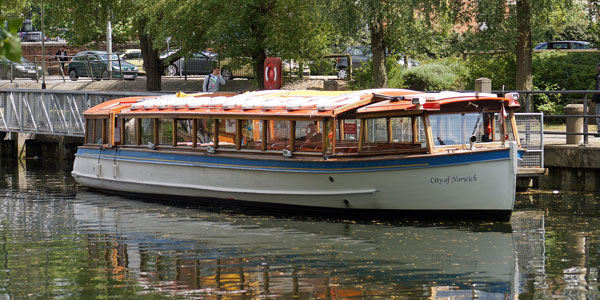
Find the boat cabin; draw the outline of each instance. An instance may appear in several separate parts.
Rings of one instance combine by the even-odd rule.
[[[86,124],[85,144],[90,146],[138,148],[170,151],[248,153],[270,153],[285,156],[320,156],[333,157],[443,152],[504,146],[506,140],[518,141],[513,109],[519,106],[516,94],[509,94],[503,99],[493,94],[444,92],[438,93],[425,93],[409,90],[378,89],[359,91],[285,91],[277,90],[250,92],[241,94],[221,93],[182,94],[151,97],[135,97],[112,100],[94,107],[85,112]]]

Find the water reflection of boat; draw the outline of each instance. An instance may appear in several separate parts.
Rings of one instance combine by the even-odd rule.
[[[333,296],[344,298],[352,295],[366,297],[389,297],[402,294],[428,295],[431,299],[507,299],[517,294],[514,281],[516,269],[515,253],[510,225],[480,228],[484,225],[438,226],[400,226],[270,218],[227,215],[130,200],[125,198],[88,192],[79,192],[74,207],[74,216],[87,230],[89,249],[103,249],[102,243],[118,243],[122,251],[114,255],[105,255],[123,263],[119,266],[136,277],[138,282],[148,288],[159,286],[192,294],[251,295],[278,295],[286,298],[294,296],[302,298]]]

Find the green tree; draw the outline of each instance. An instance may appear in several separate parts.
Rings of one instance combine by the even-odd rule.
[[[264,62],[267,56],[277,56],[287,59],[303,60],[317,58],[327,52],[326,47],[328,43],[330,25],[326,22],[327,16],[324,9],[325,3],[317,0],[224,0],[186,1],[166,0],[172,3],[179,2],[177,8],[165,12],[164,18],[170,20],[166,30],[161,34],[171,36],[187,52],[210,48],[222,57],[232,58],[236,65],[252,63],[259,86],[264,89]],[[196,12],[190,15],[190,11]]]
[[[445,0],[437,4],[431,1],[409,0],[390,1],[378,0],[340,0],[332,2],[332,15],[336,16],[336,23],[340,25],[340,30],[343,36],[349,36],[358,41],[362,40],[370,44],[373,55],[372,73],[374,77],[374,85],[379,88],[388,86],[388,71],[386,64],[388,53],[404,56],[419,54],[424,54],[436,56],[441,50],[448,48],[440,43],[449,37],[451,26],[449,9]]]
[[[532,64],[532,41],[535,37],[539,39],[547,29],[559,23],[555,21],[559,15],[566,16],[572,13],[573,0],[518,0],[514,2],[509,2],[502,0],[481,0],[474,2],[458,1],[467,5],[461,6],[461,14],[468,17],[460,19],[460,23],[467,24],[472,24],[473,33],[468,38],[471,49],[478,50],[509,50],[516,58],[515,81],[516,90],[529,90],[533,89]]]
[[[160,59],[159,50],[163,44],[155,44],[156,31],[163,30],[161,25],[162,19],[160,9],[168,10],[161,1],[141,0],[92,0],[88,1],[68,0],[61,0],[46,4],[47,15],[53,16],[46,19],[46,23],[58,35],[66,38],[71,44],[82,45],[93,43],[96,49],[100,48],[102,43],[106,41],[106,31],[107,21],[110,20],[113,28],[113,42],[121,42],[135,39],[139,41],[144,61],[144,68],[147,73],[146,89],[150,91],[160,90],[161,78],[165,65]]]
[[[27,0],[12,0],[8,1],[4,0],[0,0],[0,59],[6,59],[14,61],[20,61],[22,53],[20,41],[16,34],[21,26],[22,22],[22,13],[28,5]]]
[[[21,25],[22,20],[17,18],[10,18],[10,19],[0,16],[0,59],[6,59],[14,61],[20,61],[22,53],[20,41],[16,34]]]

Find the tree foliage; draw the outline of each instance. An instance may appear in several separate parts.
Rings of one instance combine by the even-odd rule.
[[[19,38],[15,35],[21,25],[22,20],[18,18],[4,18],[0,16],[0,59],[6,59],[14,61],[20,61],[22,53],[21,45]]]

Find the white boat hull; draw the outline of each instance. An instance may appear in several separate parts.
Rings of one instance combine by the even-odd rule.
[[[493,156],[482,156],[471,161],[468,154],[426,156],[399,166],[397,160],[383,166],[368,165],[364,167],[325,167],[312,165],[306,168],[270,166],[268,159],[257,160],[262,166],[229,164],[217,163],[206,163],[211,160],[211,155],[202,155],[202,162],[190,161],[188,156],[179,158],[177,153],[155,159],[148,155],[152,151],[146,151],[143,158],[133,157],[126,152],[107,152],[79,151],[75,160],[73,174],[77,182],[90,187],[118,192],[175,196],[194,198],[217,198],[266,204],[290,205],[319,208],[374,210],[447,211],[512,211],[515,197],[517,148],[512,144],[511,149],[497,150]],[[443,164],[427,163],[436,159],[443,159]]]

